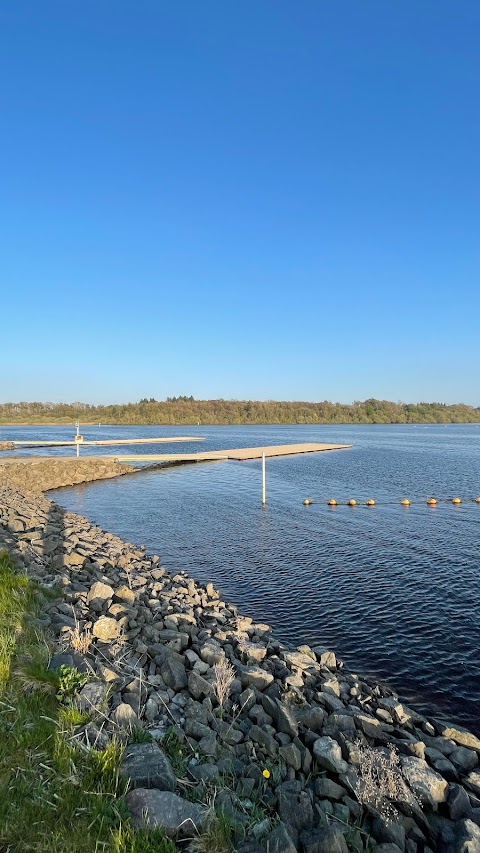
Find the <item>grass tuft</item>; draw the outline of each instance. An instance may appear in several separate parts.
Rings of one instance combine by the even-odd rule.
[[[50,652],[50,637],[33,626],[44,596],[22,575],[17,574],[7,554],[3,551],[0,555],[0,850],[42,853],[98,853],[174,853],[176,847],[158,830],[134,831],[130,825],[124,801],[125,785],[119,774],[123,746],[111,740],[104,750],[90,749],[80,745],[77,731],[90,717],[70,702],[85,682],[85,676],[71,667],[54,674],[47,669]]]
[[[193,839],[190,843],[188,849],[189,853],[232,853],[233,849],[233,843],[232,839],[233,833],[232,827],[227,816],[220,810],[217,814],[212,807],[208,814],[205,827],[201,834]]]

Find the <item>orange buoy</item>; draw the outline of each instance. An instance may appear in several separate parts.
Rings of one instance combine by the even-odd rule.
[[[437,500],[434,498],[430,498],[425,502],[430,506],[436,506],[437,504]]]
[[[355,499],[351,499],[346,503],[350,506],[356,506],[356,501]]]
[[[375,501],[371,499],[366,501],[366,506],[375,506]]]
[[[477,497],[475,500],[476,503],[479,504],[480,504],[480,497]]]
[[[330,499],[329,501],[328,499],[327,505],[332,506],[337,506],[337,501],[334,499]]]
[[[400,502],[402,506],[410,506],[411,503],[409,499],[402,499]]]
[[[306,499],[303,501],[303,505],[307,506],[312,504],[312,501],[310,499]]]
[[[454,497],[451,502],[456,505],[461,504],[461,499],[457,497]]]

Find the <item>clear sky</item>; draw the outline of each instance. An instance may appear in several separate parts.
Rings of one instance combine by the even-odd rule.
[[[0,7],[0,315],[0,400],[115,402],[170,396],[351,401],[371,397],[409,401],[480,402],[478,374],[480,286],[480,64],[478,54],[480,3],[474,0],[124,0],[3,0]]]

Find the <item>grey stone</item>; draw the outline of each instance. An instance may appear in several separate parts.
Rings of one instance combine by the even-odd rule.
[[[243,688],[252,687],[260,691],[262,691],[272,683],[274,679],[273,675],[261,667],[251,665],[253,666],[238,667],[240,676],[241,683]]]
[[[202,737],[198,743],[198,751],[203,755],[210,756],[215,755],[217,746],[217,741],[215,733],[211,730],[208,735]]]
[[[400,725],[406,724],[411,719],[411,712],[407,709],[396,698],[390,697],[385,698],[378,698],[378,707],[389,712]]]
[[[277,699],[272,702],[271,700],[272,715],[277,731],[288,735],[292,738],[298,736],[298,724],[296,718],[294,709],[285,703]]]
[[[84,735],[87,746],[98,750],[102,750],[106,748],[108,744],[108,734],[92,722],[89,722],[84,729]]]
[[[480,772],[476,771],[471,771],[465,779],[464,784],[470,789],[478,796],[480,796]]]
[[[76,552],[77,551],[72,551],[71,553],[63,555],[63,562],[65,566],[83,566],[85,560],[85,556]]]
[[[123,776],[130,780],[131,788],[156,788],[166,791],[175,791],[176,779],[169,760],[161,748],[156,743],[140,743],[127,746],[124,752],[120,770]]]
[[[51,617],[52,628],[56,633],[60,633],[64,631],[68,631],[69,633],[76,628],[76,623],[74,618],[63,614],[57,613],[58,614],[53,613]]]
[[[96,612],[100,612],[104,604],[114,596],[114,590],[110,585],[97,581],[91,587],[86,598],[87,605]]]
[[[354,719],[353,717],[347,714],[337,713],[332,713],[326,722],[326,726],[331,726],[338,731],[342,732],[354,740],[356,733],[356,729]]]
[[[456,784],[449,787],[446,807],[450,819],[456,821],[469,816],[472,809],[468,795],[464,788],[461,786]]]
[[[321,799],[341,800],[346,794],[345,789],[327,777],[320,777],[315,780],[315,794]]]
[[[318,706],[301,706],[295,710],[296,719],[298,723],[315,732],[320,733],[322,730],[323,723],[325,718],[325,711]]]
[[[325,692],[330,693],[335,696],[339,698],[341,693],[340,683],[336,677],[332,677],[324,681],[322,685],[322,691]]]
[[[213,692],[213,688],[211,684],[199,674],[195,671],[191,671],[188,676],[188,689],[192,696],[197,700],[211,696]]]
[[[122,682],[124,678],[115,671],[109,667],[103,664],[97,664],[96,670],[97,674],[103,681],[109,683]]]
[[[175,652],[171,651],[165,647],[159,667],[160,674],[167,686],[178,692],[187,686],[187,676],[184,664],[179,659]]]
[[[161,828],[171,838],[187,837],[204,828],[207,814],[206,809],[194,803],[189,802],[173,793],[154,789],[137,788],[126,795],[126,804],[131,816],[131,824],[137,828]]]
[[[381,722],[375,718],[365,714],[356,714],[354,719],[356,724],[368,737],[376,739],[383,738],[383,731]]]
[[[451,782],[456,782],[458,779],[458,771],[449,759],[443,757],[440,759],[438,759],[432,762],[434,769],[439,773],[447,780]]]
[[[217,765],[207,763],[190,766],[189,771],[194,778],[198,781],[211,782],[219,775],[219,771]]]
[[[266,848],[270,853],[297,853],[297,849],[284,824],[280,822],[269,834],[265,840]]]
[[[394,843],[390,843],[386,842],[375,846],[372,850],[372,853],[402,853],[401,849]]]
[[[113,723],[121,729],[127,730],[139,726],[139,718],[132,708],[128,703],[121,703],[110,713],[110,718]]]
[[[257,823],[252,826],[251,831],[255,839],[259,839],[263,836],[269,831],[271,824],[270,820],[268,817],[263,820]]]
[[[209,641],[201,648],[199,653],[202,660],[210,666],[212,666],[218,663],[222,663],[225,659],[225,654],[221,646],[217,643],[213,641]]]
[[[113,596],[113,600],[117,602],[121,602],[129,605],[134,604],[135,600],[135,592],[125,585],[122,585],[115,591]]]
[[[264,709],[261,705],[256,704],[249,710],[248,716],[254,721],[256,725],[262,726],[266,725],[270,725],[273,723],[273,719]]]
[[[62,665],[73,669],[74,663],[72,654],[65,652],[53,654],[51,658],[48,665],[48,669],[53,671],[59,669]]]
[[[275,738],[259,726],[253,725],[249,732],[249,738],[263,747],[269,756],[273,758],[278,754],[279,746]]]
[[[244,811],[240,811],[240,803],[237,796],[232,791],[224,790],[218,794],[216,801],[216,808],[220,811],[228,818],[231,825],[237,830],[241,831],[248,821],[248,819]]]
[[[104,682],[94,681],[83,686],[76,699],[77,706],[80,710],[89,712],[100,709],[106,698],[109,688]]]
[[[465,747],[458,747],[452,751],[449,756],[449,760],[463,773],[467,773],[475,768],[478,763],[478,757],[476,751]]]
[[[453,726],[449,724],[439,724],[440,732],[443,737],[453,740],[458,744],[475,750],[480,752],[480,739],[470,732],[462,727],[457,726]]]
[[[480,827],[469,818],[455,825],[454,834],[454,840],[449,849],[449,853],[479,853],[480,849]]]
[[[317,699],[327,708],[329,712],[336,711],[343,712],[345,709],[345,705],[343,701],[339,698],[330,693],[324,692],[319,692],[317,695]]]
[[[192,718],[187,718],[185,725],[185,733],[190,736],[198,740],[211,734],[210,728],[206,725]]]
[[[402,772],[413,791],[418,797],[422,803],[430,806],[436,811],[438,804],[445,801],[447,797],[448,783],[436,772],[428,767],[427,763],[421,759],[410,756],[402,756],[400,759],[402,768]]]
[[[341,749],[338,743],[329,736],[317,739],[313,745],[313,753],[314,757],[321,766],[336,773],[346,773],[348,766],[346,762],[342,759],[342,754]]]
[[[404,853],[406,836],[405,829],[400,822],[392,820],[386,821],[380,816],[376,816],[372,822],[371,834],[378,843],[394,843]]]
[[[267,650],[265,646],[260,645],[253,643],[244,641],[239,646],[239,650],[249,658],[255,661],[260,662],[265,658]]]
[[[343,834],[339,828],[335,826],[329,826],[302,833],[301,837],[303,853],[348,853],[348,847]]]
[[[252,687],[248,687],[241,693],[239,698],[240,702],[240,708],[247,713],[249,712],[256,702],[256,692]]]
[[[121,628],[118,622],[111,617],[101,616],[93,625],[92,632],[93,636],[104,642],[107,642],[118,638],[120,634]]]
[[[277,808],[280,819],[287,827],[290,835],[295,843],[297,844],[298,834],[304,830],[311,828],[313,823],[313,809],[311,800],[309,794],[303,790],[300,782],[296,781],[287,781],[278,786],[276,793],[278,803]]]
[[[322,668],[327,668],[332,670],[337,668],[337,664],[336,656],[334,652],[325,648],[321,647],[314,647],[313,650]]]
[[[301,671],[310,669],[317,672],[320,668],[316,661],[311,656],[298,651],[289,651],[284,654],[286,663],[291,667],[301,670]]]
[[[233,746],[240,743],[245,739],[243,733],[235,724],[220,720],[215,720],[215,728],[221,739],[226,743]]]
[[[288,766],[292,767],[295,771],[299,771],[302,766],[302,758],[299,748],[293,743],[279,747],[279,754]]]

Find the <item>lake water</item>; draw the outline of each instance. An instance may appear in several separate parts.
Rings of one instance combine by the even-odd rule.
[[[82,427],[84,438],[168,435],[199,435],[207,439],[200,443],[132,447],[117,452],[178,452],[309,441],[353,444],[350,450],[267,460],[267,507],[262,508],[260,461],[207,463],[169,469],[57,491],[54,497],[60,504],[89,518],[109,530],[160,555],[166,569],[184,569],[203,582],[211,581],[245,614],[272,625],[277,637],[291,643],[320,644],[334,648],[349,669],[388,680],[405,698],[437,716],[458,719],[479,732],[480,704],[480,506],[474,504],[400,507],[400,498],[423,501],[429,496],[473,498],[480,494],[480,429],[478,425],[402,426],[136,427]],[[2,428],[0,438],[57,438],[72,435],[72,428]],[[302,506],[305,497],[321,500],[376,499],[375,508]],[[114,447],[87,451],[115,454]]]

